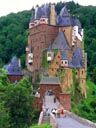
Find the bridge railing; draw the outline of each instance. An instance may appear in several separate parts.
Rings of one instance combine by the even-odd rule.
[[[93,122],[86,119],[82,118],[75,114],[66,110],[65,111],[65,115],[70,117],[76,120],[82,124],[87,125],[85,126],[89,126],[95,128],[96,128],[96,123],[93,123]]]
[[[58,125],[56,121],[56,116],[55,118],[54,114],[50,113],[50,124],[52,127],[53,128],[58,128]]]
[[[38,125],[41,125],[43,120],[44,113],[45,112],[41,111],[38,122]]]

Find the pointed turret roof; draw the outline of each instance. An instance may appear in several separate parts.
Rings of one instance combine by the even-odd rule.
[[[32,44],[30,47],[30,53],[33,53]]]
[[[81,49],[78,47],[77,46],[74,54],[74,55],[72,59],[72,63],[75,69],[76,68],[80,68],[84,66],[82,62],[83,62],[83,57]]]
[[[20,69],[18,61],[16,57],[14,56],[12,59],[10,64],[3,67],[4,69],[8,71],[8,75],[23,75]]]
[[[66,55],[66,50],[62,51],[61,59],[64,60],[68,60],[67,53]]]
[[[40,19],[42,17],[46,18],[47,17],[48,18],[50,14],[50,5],[48,4],[44,4],[46,5],[41,5],[43,6],[39,7],[38,8],[36,16],[36,19]]]
[[[42,15],[42,7],[38,7],[36,18],[36,19],[40,19],[40,18]]]
[[[80,21],[78,20],[80,19],[74,18],[74,26],[78,26],[78,28],[82,28],[81,25]]]
[[[63,52],[63,50],[67,50],[70,49],[66,38],[64,33],[62,32],[64,31],[60,31],[54,41],[52,47],[52,49],[61,49]]]
[[[67,9],[65,5],[61,10],[60,14],[58,15],[56,19],[58,27],[59,26],[73,26],[73,19],[69,14]]]
[[[30,19],[30,23],[34,21],[35,14],[35,10],[33,8],[32,10],[32,14]]]
[[[47,52],[48,51],[52,51],[52,46],[51,41],[48,46]]]
[[[59,16],[64,17],[69,17],[70,16],[66,7],[65,5],[61,10]]]
[[[78,31],[80,35],[82,29],[81,24],[79,20],[80,19],[75,18],[74,21],[74,26],[78,26]]]
[[[48,19],[50,12],[50,5],[48,4],[46,4],[42,6],[42,16],[40,17],[45,17],[46,18],[47,17]]]

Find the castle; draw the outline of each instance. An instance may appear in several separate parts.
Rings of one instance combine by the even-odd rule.
[[[28,43],[26,49],[26,63],[28,71],[32,72],[33,82],[35,82],[39,74],[40,75],[45,75],[51,77],[59,77],[61,91],[64,93],[68,91],[72,86],[73,84],[77,84],[81,89],[82,91],[82,95],[84,95],[84,97],[87,97],[86,77],[87,69],[87,55],[84,50],[84,44],[83,39],[84,35],[83,30],[81,26],[81,24],[78,18],[76,17],[71,16],[66,6],[66,5],[62,8],[58,16],[56,13],[55,6],[54,4],[45,4],[40,7],[38,6],[37,5],[35,9],[32,9],[32,14],[29,25],[29,30],[30,30],[28,38]]]

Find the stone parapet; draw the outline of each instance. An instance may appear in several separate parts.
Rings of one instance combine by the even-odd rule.
[[[38,122],[38,125],[41,125],[43,120],[44,113],[45,112],[41,111]]]
[[[93,122],[86,119],[82,118],[75,114],[66,110],[65,111],[65,115],[70,117],[85,125],[88,126],[90,126],[90,128],[96,128],[96,123],[93,123]]]

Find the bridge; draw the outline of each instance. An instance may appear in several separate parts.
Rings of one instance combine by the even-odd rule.
[[[96,123],[94,123],[86,119],[80,117],[66,110],[64,110],[64,114],[58,115],[60,116],[52,114],[52,109],[60,110],[64,109],[62,105],[61,105],[57,99],[56,98],[54,102],[54,97],[55,99],[54,95],[49,95],[51,96],[46,95],[44,100],[43,103],[43,109],[41,113],[40,112],[39,122],[38,120],[38,125],[45,123],[50,123],[52,126],[52,128],[96,128]]]

